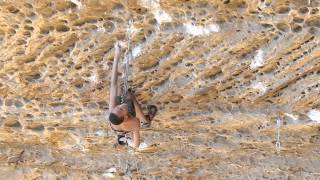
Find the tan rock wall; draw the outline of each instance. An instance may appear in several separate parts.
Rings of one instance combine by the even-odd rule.
[[[213,0],[209,1],[185,0],[53,0],[0,0],[0,177],[6,179],[105,179],[114,175],[120,178],[191,179],[254,179],[319,179],[319,151],[320,71],[320,16],[318,0]],[[116,41],[127,42],[128,21],[131,16],[134,20],[132,41],[134,58],[130,67],[130,84],[135,90],[140,103],[157,105],[160,109],[152,128],[142,131],[143,141],[152,146],[148,151],[136,153],[116,150],[112,147],[114,136],[107,123],[105,116],[108,110],[109,83],[114,51],[113,46]],[[282,118],[281,137],[282,149],[279,153],[275,149],[275,120],[278,116]],[[106,173],[110,167],[116,167],[117,173]]]

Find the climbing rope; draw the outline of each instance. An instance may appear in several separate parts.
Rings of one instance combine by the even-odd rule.
[[[126,95],[129,87],[128,83],[129,69],[129,64],[130,62],[133,58],[131,47],[131,43],[132,29],[133,21],[131,17],[129,20],[129,26],[127,34],[128,42],[128,48],[127,53],[124,60],[124,66],[123,83],[124,92]]]
[[[280,150],[281,146],[280,139],[280,132],[281,120],[279,116],[276,121],[277,134],[276,143],[276,149],[279,150]]]

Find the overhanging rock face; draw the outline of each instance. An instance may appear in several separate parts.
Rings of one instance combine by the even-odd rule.
[[[20,1],[2,0],[0,6],[0,173],[0,179],[107,179],[113,177],[123,178],[172,179],[252,179],[319,179],[320,155],[320,16],[318,0],[216,0],[206,1],[186,0],[182,1],[170,0],[129,0],[125,1],[105,0],[24,0]],[[128,20],[133,19],[132,47],[134,59],[131,63],[129,81],[143,107],[150,103],[160,107],[151,128],[142,130],[142,140],[150,147],[139,153],[127,149],[117,150],[112,147],[115,139],[107,121],[110,75],[114,53],[113,44],[119,40],[125,47],[127,42]],[[281,149],[277,151],[275,147],[277,132],[275,119],[281,119],[280,134]],[[123,64],[121,60],[120,69],[122,74]]]

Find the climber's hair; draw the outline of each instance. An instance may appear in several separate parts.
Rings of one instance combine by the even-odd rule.
[[[118,125],[122,123],[123,122],[123,118],[121,118],[114,113],[110,113],[109,118],[110,122],[115,125]]]

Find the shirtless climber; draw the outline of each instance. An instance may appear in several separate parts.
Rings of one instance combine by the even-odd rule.
[[[139,148],[140,142],[140,133],[139,135],[140,127],[140,119],[141,123],[144,127],[149,127],[151,124],[151,122],[157,111],[156,106],[152,105],[147,106],[148,114],[145,116],[140,105],[137,101],[135,96],[132,91],[133,90],[128,90],[127,94],[122,94],[121,92],[120,83],[118,83],[118,62],[120,58],[121,47],[120,47],[119,43],[116,43],[115,48],[114,62],[113,63],[111,80],[110,89],[110,94],[109,109],[110,113],[109,118],[111,128],[118,134],[118,145],[122,145],[126,143],[122,141],[127,133],[133,141],[133,148]]]

